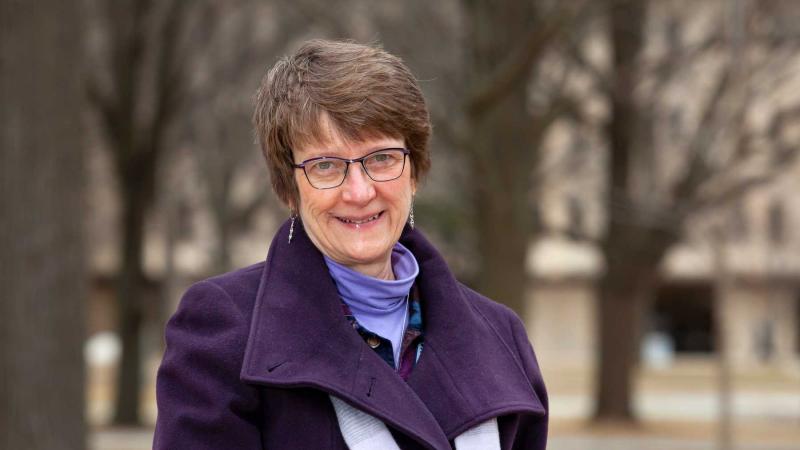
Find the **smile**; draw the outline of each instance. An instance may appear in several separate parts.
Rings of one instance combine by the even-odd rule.
[[[343,217],[335,216],[338,220],[344,223],[351,224],[359,225],[371,222],[378,219],[383,213],[383,211],[377,214],[364,218],[360,219]]]

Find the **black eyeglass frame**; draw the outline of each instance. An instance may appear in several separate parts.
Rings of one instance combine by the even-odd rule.
[[[386,182],[395,180],[401,177],[404,172],[407,157],[411,152],[407,148],[393,147],[388,148],[383,148],[375,150],[361,157],[353,159],[342,158],[333,156],[323,156],[311,158],[298,164],[292,163],[292,167],[296,169],[302,169],[310,185],[316,189],[323,190],[337,188],[343,184],[349,172],[349,166],[353,163],[360,163],[365,174],[372,180],[376,182]],[[393,178],[385,180],[377,180],[371,176],[369,171],[364,164],[365,160],[377,153],[389,151],[398,150],[403,152],[403,165],[399,174]],[[315,186],[310,180],[306,171],[306,165],[320,160],[335,160],[342,161],[346,163],[344,174],[340,183],[334,186],[320,188]]]

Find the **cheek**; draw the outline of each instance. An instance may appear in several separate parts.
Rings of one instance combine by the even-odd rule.
[[[402,188],[396,190],[397,194],[398,200],[406,203],[406,207],[409,207],[411,202],[415,196],[416,190],[416,184],[413,178],[409,178],[405,180]]]
[[[396,185],[394,188],[390,188],[384,191],[386,197],[392,206],[392,208],[399,217],[397,218],[402,219],[405,214],[410,210],[411,204],[413,197],[413,190],[408,187],[404,188]]]
[[[300,210],[306,214],[311,216],[310,218],[318,219],[329,211],[336,204],[336,197],[334,192],[322,191],[311,188],[301,189],[300,190]]]

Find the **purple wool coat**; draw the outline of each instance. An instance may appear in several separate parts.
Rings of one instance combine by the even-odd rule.
[[[300,225],[296,227],[292,243],[288,243],[288,222],[276,234],[265,262],[197,283],[189,288],[166,328],[166,351],[157,376],[158,415],[153,446],[156,450],[253,449],[346,449],[329,393],[384,421],[401,449],[452,449],[454,438],[469,428],[497,416],[502,449],[546,449],[548,404],[542,376],[522,323],[514,313],[457,282],[440,255],[418,230],[405,229],[400,240],[417,258],[421,270],[417,280],[422,306],[425,341],[421,356],[407,383],[357,335],[344,317],[337,292],[320,252],[315,248]]]

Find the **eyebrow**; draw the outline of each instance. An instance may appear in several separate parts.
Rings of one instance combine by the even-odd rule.
[[[309,154],[308,156],[300,160],[302,161],[307,161],[311,159],[329,157],[333,157],[345,159],[352,159],[342,156],[343,150],[337,148],[333,150],[316,151]],[[406,148],[402,146],[388,145],[382,144],[384,145],[378,145],[371,147],[360,155],[355,158],[357,158],[379,150],[385,149],[396,148]]]

